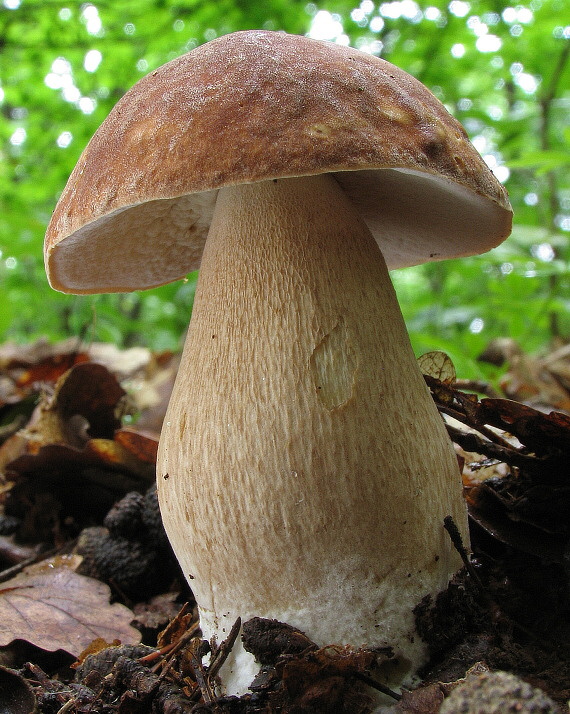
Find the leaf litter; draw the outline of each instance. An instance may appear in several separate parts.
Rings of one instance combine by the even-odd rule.
[[[0,468],[2,472],[0,533],[0,662],[10,662],[6,675],[0,668],[0,687],[6,677],[13,698],[34,703],[24,710],[11,704],[8,712],[102,712],[163,714],[221,712],[352,712],[372,712],[371,686],[385,693],[384,713],[436,714],[484,697],[488,711],[498,696],[498,712],[515,705],[518,711],[562,712],[570,694],[569,517],[570,395],[570,349],[538,360],[511,349],[512,369],[502,381],[509,400],[485,384],[460,382],[447,355],[430,352],[419,364],[457,450],[470,517],[472,553],[464,552],[466,567],[435,602],[425,601],[416,609],[416,620],[432,655],[418,688],[397,693],[385,690],[374,675],[377,663],[391,660],[391,653],[331,646],[321,648],[287,624],[255,619],[243,625],[246,645],[263,664],[249,694],[237,699],[220,697],[217,675],[239,629],[219,646],[201,639],[193,595],[179,574],[162,529],[152,482],[158,436],[177,366],[177,357],[96,345],[85,348],[71,341],[53,346],[43,342],[23,348],[9,345],[0,348]],[[37,572],[26,567],[52,552],[73,558],[72,568],[50,559]]]
[[[76,657],[96,638],[119,639],[123,642],[133,644],[140,641],[140,632],[129,624],[133,618],[131,610],[119,603],[109,604],[110,588],[100,581],[80,575],[64,565],[55,566],[47,565],[43,568],[25,572],[1,584],[0,591],[0,647],[5,647],[18,639],[22,639],[46,651],[62,650]]]

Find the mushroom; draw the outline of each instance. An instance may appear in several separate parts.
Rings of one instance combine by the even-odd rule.
[[[201,267],[193,312],[178,375],[161,436],[157,473],[161,509],[168,536],[197,600],[204,636],[222,641],[238,616],[275,618],[301,629],[318,644],[391,645],[399,660],[398,680],[414,672],[426,659],[426,647],[416,632],[413,609],[423,598],[439,594],[462,564],[444,532],[443,517],[451,515],[468,544],[466,514],[456,456],[417,366],[387,269],[484,252],[509,235],[512,214],[506,193],[468,140],[462,127],[420,82],[387,62],[347,47],[278,32],[246,31],[221,37],[149,73],[120,100],[85,149],[59,201],[47,231],[45,249],[48,277],[55,290],[78,293],[127,291],[165,284]],[[256,669],[239,642],[223,670],[228,692],[244,691]]]

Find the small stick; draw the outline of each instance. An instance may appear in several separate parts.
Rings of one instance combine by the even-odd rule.
[[[234,623],[226,639],[221,643],[212,659],[212,660],[208,669],[208,674],[210,678],[216,676],[232,649],[234,645],[241,628],[241,619],[239,616]]]
[[[216,697],[208,681],[207,675],[201,662],[195,654],[192,654],[190,662],[193,670],[196,682],[200,690],[205,703],[210,704],[215,703]]]
[[[168,671],[176,654],[192,639],[196,636],[200,628],[199,623],[194,623],[191,628],[180,637],[178,641],[171,646],[168,646],[163,649],[168,649],[168,656],[164,659],[162,659],[151,668],[151,671],[156,672],[161,666],[165,666],[159,677],[162,680]]]
[[[502,395],[487,382],[479,380],[455,379],[454,386],[458,389],[473,391],[479,393],[491,398],[501,398]]]
[[[66,701],[58,711],[57,714],[65,714],[69,711],[77,704],[77,700],[74,698],[70,698],[70,699]]]
[[[544,459],[531,455],[522,453],[512,446],[505,447],[495,443],[485,440],[478,435],[471,432],[465,432],[449,424],[446,424],[447,431],[451,439],[466,451],[471,452],[475,452],[495,459],[510,466],[525,469],[537,469],[544,465]]]
[[[455,522],[451,516],[446,516],[444,519],[444,526],[450,537],[452,543],[461,558],[468,573],[482,593],[486,595],[486,591],[477,573],[471,563],[466,549],[463,543],[461,535]]]
[[[402,695],[392,690],[386,686],[378,682],[369,676],[359,672],[355,672],[354,675],[355,677],[369,686],[392,698],[397,701],[399,701],[402,699]]]

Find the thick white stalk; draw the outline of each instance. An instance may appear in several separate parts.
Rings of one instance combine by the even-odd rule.
[[[426,595],[440,592],[460,565],[443,528],[443,517],[451,514],[466,535],[466,517],[456,459],[443,424],[419,373],[389,276],[378,246],[333,177],[324,175],[228,187],[220,190],[201,266],[192,319],[159,450],[158,481],[161,508],[168,535],[198,603],[205,635],[223,640],[237,616],[277,618],[303,630],[319,644],[394,645],[403,671],[416,669],[426,654],[414,627],[413,607]],[[226,667],[226,683],[231,691],[245,690],[252,673],[238,659]]]

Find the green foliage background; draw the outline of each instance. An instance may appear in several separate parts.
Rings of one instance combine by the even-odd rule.
[[[570,121],[570,14],[565,0],[529,0],[513,6],[493,0],[363,2],[338,0],[309,3],[296,0],[97,0],[93,3],[57,0],[4,0],[0,17],[0,340],[28,341],[44,334],[53,340],[74,334],[121,344],[145,344],[156,349],[177,348],[189,318],[196,277],[145,293],[116,296],[79,297],[60,295],[49,289],[42,266],[42,238],[50,213],[83,147],[118,99],[137,79],[166,61],[216,36],[240,29],[263,28],[317,36],[350,44],[388,59],[422,80],[464,124],[474,143],[505,182],[515,210],[515,227],[511,239],[488,255],[398,271],[393,276],[416,352],[442,348],[452,356],[462,376],[481,376],[475,357],[493,336],[509,336],[519,340],[527,352],[544,348],[554,339],[570,339],[570,282],[568,237],[570,229]]]

